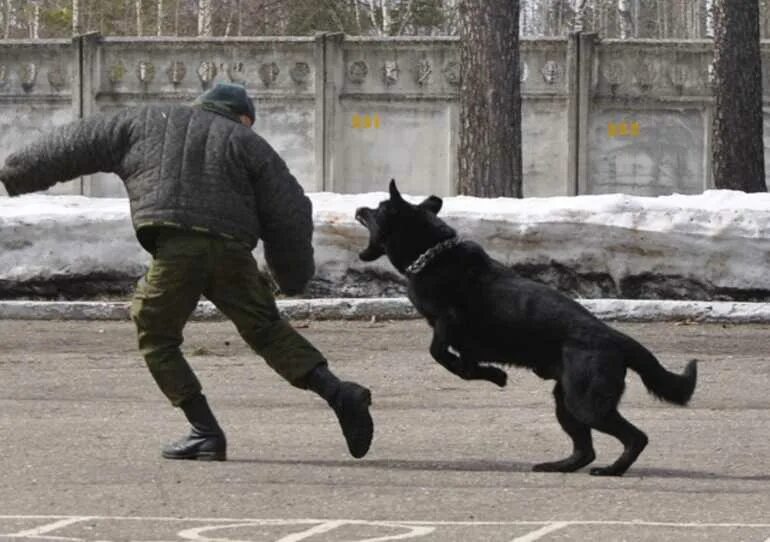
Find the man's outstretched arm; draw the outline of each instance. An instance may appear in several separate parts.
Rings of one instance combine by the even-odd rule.
[[[6,160],[5,165],[0,171],[0,179],[4,184],[8,193],[12,196],[44,190],[60,182],[71,180],[79,176],[100,172],[112,172],[117,168],[127,147],[130,134],[130,123],[125,112],[109,115],[97,115],[56,128],[34,142],[10,155]]]

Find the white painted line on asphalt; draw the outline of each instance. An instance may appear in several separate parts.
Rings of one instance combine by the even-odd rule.
[[[228,523],[212,525],[207,525],[183,530],[177,533],[179,537],[185,540],[201,541],[228,540],[223,538],[212,539],[203,534],[226,529],[234,529],[238,528],[258,526],[263,523],[259,521],[250,521],[238,523]],[[347,522],[343,520],[321,522],[301,532],[292,534],[282,538],[277,542],[298,542],[314,535],[328,532],[337,528]],[[294,523],[289,520],[280,524],[291,525]],[[300,520],[296,523],[307,524],[308,520]]]
[[[214,525],[209,525],[187,529],[180,531],[176,535],[185,540],[204,541],[214,540],[202,535],[204,533],[215,530],[246,527],[258,525],[258,523],[249,521],[245,523],[235,523],[229,524],[229,523]],[[220,541],[225,539],[216,539]]]
[[[6,536],[16,538],[34,538],[54,531],[67,526],[94,518],[88,516],[83,517],[70,517],[41,526],[11,534],[7,534]],[[64,537],[56,537],[57,539],[68,540],[76,540],[76,539]],[[42,517],[38,519],[47,519]],[[0,516],[4,518],[6,516]]]
[[[278,540],[277,542],[298,542],[317,534],[327,533],[345,524],[345,521],[329,521],[324,523],[314,526],[304,531],[286,536]]]
[[[538,540],[548,534],[564,528],[570,525],[570,522],[553,522],[539,529],[530,532],[522,536],[514,538],[511,542],[533,542]]]
[[[313,519],[309,518],[281,519],[219,518],[114,516],[0,515],[0,520],[55,520],[40,526],[10,534],[0,534],[0,537],[29,539],[42,538],[50,540],[83,541],[85,538],[57,536],[50,534],[59,529],[84,521],[100,521],[163,522],[174,523],[193,522],[200,525],[177,532],[180,539],[201,542],[230,542],[229,538],[208,538],[205,533],[227,529],[267,526],[272,527],[307,527],[302,531],[284,536],[276,542],[299,542],[317,535],[330,532],[343,526],[361,526],[398,529],[406,529],[404,532],[363,539],[355,542],[383,542],[419,538],[433,533],[441,527],[500,527],[527,526],[540,527],[511,541],[514,542],[536,542],[548,534],[571,526],[607,526],[709,529],[732,528],[757,529],[770,529],[770,523],[754,523],[726,522],[722,523],[676,522],[632,520],[577,520],[555,521],[544,520],[484,521],[417,521],[341,519]],[[764,542],[770,542],[769,537]]]
[[[305,530],[282,537],[277,542],[298,542],[319,534],[327,533],[343,526],[350,525],[357,525],[394,528],[406,530],[405,532],[357,541],[358,542],[384,542],[416,538],[430,534],[435,531],[435,527],[412,525],[406,525],[399,523],[377,521],[355,520],[318,520],[316,525]],[[301,519],[299,520],[257,520],[234,523],[219,523],[215,525],[207,525],[183,530],[176,534],[184,540],[190,540],[198,542],[225,542],[227,538],[209,538],[206,534],[227,529],[232,529],[265,525],[282,525],[286,526],[303,525],[316,521],[314,520]]]

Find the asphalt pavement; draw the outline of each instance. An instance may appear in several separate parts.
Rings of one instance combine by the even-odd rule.
[[[680,371],[691,357],[700,359],[698,388],[686,409],[665,404],[647,394],[636,374],[630,373],[621,412],[649,435],[650,445],[623,478],[596,478],[584,470],[570,474],[532,473],[533,463],[568,456],[571,444],[556,422],[549,383],[522,369],[510,368],[508,388],[500,389],[486,382],[462,382],[432,361],[428,353],[430,334],[425,322],[297,321],[293,323],[328,356],[332,368],[341,376],[371,387],[376,435],[370,453],[361,461],[349,457],[334,415],[320,398],[286,384],[246,347],[227,322],[194,322],[187,328],[184,348],[229,439],[229,461],[218,463],[168,461],[160,458],[160,446],[186,432],[184,417],[161,396],[137,352],[133,326],[128,322],[27,321],[1,320],[0,325],[0,540],[220,540],[296,542],[413,540],[438,541],[674,540],[769,541],[770,529],[770,326],[678,323],[614,324],[647,345],[669,369]],[[621,451],[618,441],[596,435],[597,465],[611,463]]]

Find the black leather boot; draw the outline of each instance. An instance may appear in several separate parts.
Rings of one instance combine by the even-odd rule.
[[[364,457],[370,448],[373,435],[373,421],[369,411],[371,403],[371,394],[368,389],[353,382],[340,381],[335,375],[331,373],[326,365],[319,365],[307,375],[306,380],[307,388],[319,394],[333,409],[340,423],[349,450],[352,456],[356,458]]]
[[[191,431],[187,436],[162,448],[162,456],[167,459],[215,460],[223,462],[226,458],[226,439],[224,433],[218,424],[203,394],[199,394],[183,402],[180,406],[191,425]]]

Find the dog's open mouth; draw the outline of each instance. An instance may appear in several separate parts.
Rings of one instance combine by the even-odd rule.
[[[378,258],[384,254],[384,250],[378,244],[375,240],[377,238],[376,229],[374,226],[375,223],[372,219],[373,209],[363,208],[358,208],[355,214],[355,219],[369,231],[370,237],[367,247],[359,253],[359,258],[363,261],[372,261]]]
[[[355,214],[355,218],[360,224],[369,229],[368,218],[368,212],[367,214],[368,209],[362,208],[358,208]]]

